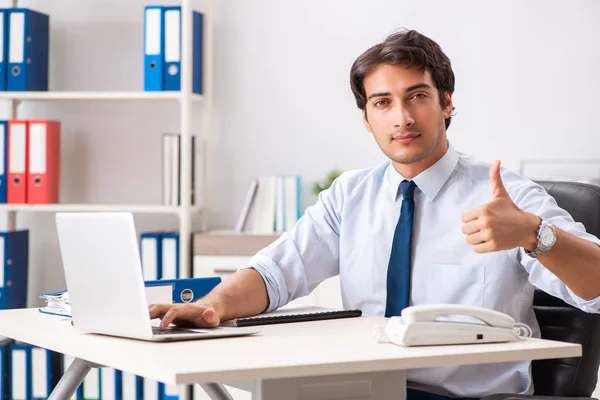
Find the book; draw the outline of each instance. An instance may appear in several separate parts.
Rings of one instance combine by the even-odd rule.
[[[181,205],[181,190],[180,185],[182,168],[181,159],[181,135],[178,133],[164,133],[162,136],[162,191],[163,205],[170,206],[176,206]],[[196,141],[195,134],[190,137],[191,154],[190,155],[191,159],[190,194],[191,195],[190,204],[195,206],[196,202]]]
[[[273,324],[301,322],[322,320],[342,318],[359,317],[363,314],[360,309],[345,309],[345,310],[320,307],[291,307],[289,308],[282,308],[269,313],[265,313],[254,316],[237,318],[222,322],[221,326],[233,326],[238,327]]]
[[[249,216],[250,212],[256,193],[258,186],[258,179],[254,179],[250,181],[250,185],[247,191],[242,210],[238,218],[235,229],[236,232],[240,232],[244,231],[245,226]]]
[[[39,308],[39,311],[43,313],[61,316],[69,318],[71,317],[71,305],[69,299],[68,292],[64,290],[57,292],[40,294],[42,295],[38,296],[46,301],[46,306]]]
[[[255,189],[252,185],[248,191],[255,191],[252,198],[250,216],[246,217],[252,222],[250,231],[255,234],[268,234],[288,232],[292,230],[301,216],[300,204],[301,181],[300,176],[290,175],[281,175],[279,176],[260,176],[257,178],[258,182]],[[250,196],[247,192],[247,198],[239,218],[236,228],[243,227],[243,223],[246,211],[246,205]]]

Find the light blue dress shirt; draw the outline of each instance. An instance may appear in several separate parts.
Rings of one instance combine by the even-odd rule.
[[[600,312],[600,298],[588,301],[579,298],[561,281],[538,261],[526,255],[522,248],[477,255],[466,242],[461,218],[464,211],[491,201],[492,189],[489,174],[490,165],[458,152],[450,145],[445,155],[435,164],[414,178],[416,184],[412,250],[411,305],[446,303],[473,305],[498,310],[531,327],[535,338],[541,336],[532,306],[534,290],[537,287],[587,312]],[[265,280],[269,299],[268,311],[274,310],[299,297],[307,295],[323,280],[339,274],[344,308],[361,308],[366,315],[384,316],[386,303],[386,276],[395,226],[398,221],[402,197],[398,185],[404,179],[387,160],[374,168],[347,172],[334,181],[331,187],[321,193],[316,204],[308,208],[293,230],[284,234],[271,245],[257,253],[250,264],[241,268],[255,268]],[[407,386],[447,396],[480,397],[497,392],[532,394],[534,390],[528,361],[452,367],[407,370]],[[518,207],[546,219],[566,231],[600,245],[598,238],[586,232],[582,224],[574,221],[540,185],[502,168],[501,176],[509,194]]]

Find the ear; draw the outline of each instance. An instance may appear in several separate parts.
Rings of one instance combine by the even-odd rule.
[[[444,110],[444,118],[446,119],[450,117],[452,113],[453,109],[452,95],[450,93],[446,92],[445,94],[446,104]]]
[[[367,119],[366,111],[364,110],[362,110],[362,116],[363,122],[365,126],[366,129],[371,133],[372,133],[372,129],[371,131],[370,125]]]

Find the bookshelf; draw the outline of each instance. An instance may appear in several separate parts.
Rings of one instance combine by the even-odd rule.
[[[180,215],[182,211],[182,207],[176,206],[146,205],[124,204],[42,204],[38,205],[30,204],[0,204],[0,211],[17,212],[21,211],[32,212],[111,212],[126,211],[135,213],[158,214],[171,214]],[[200,213],[202,209],[198,206],[193,206],[189,208],[191,213]]]
[[[44,213],[84,211],[89,212],[105,212],[124,211],[142,214],[159,214],[172,215],[178,218],[180,277],[185,278],[190,277],[192,272],[191,246],[192,216],[202,215],[202,230],[207,230],[209,225],[208,212],[209,196],[208,178],[210,174],[210,142],[212,86],[212,0],[195,1],[191,0],[181,0],[177,2],[181,7],[181,90],[155,92],[137,91],[50,91],[0,92],[0,99],[9,103],[9,119],[19,119],[19,105],[26,101],[106,101],[177,102],[179,106],[179,119],[181,143],[180,205],[174,206],[134,204],[0,204],[0,211],[7,212],[7,230],[16,230],[17,213]],[[192,93],[192,12],[193,8],[203,13],[203,52],[202,56],[203,84],[203,95]],[[203,133],[196,138],[201,141],[203,152],[198,161],[202,163],[203,175],[196,178],[200,192],[195,205],[191,203],[191,187],[192,167],[191,148],[192,112],[197,112],[194,105],[200,105],[202,112],[202,127],[196,130]],[[8,7],[20,7],[19,0],[10,0]],[[140,7],[140,18],[144,18],[143,7]],[[143,73],[143,64],[140,60],[140,73]],[[201,3],[203,7],[196,7],[197,3]],[[138,44],[143,47],[143,41]],[[32,8],[36,6],[26,5]],[[164,1],[169,4],[173,2]]]
[[[178,115],[172,116],[179,119],[179,132],[181,136],[181,147],[180,202],[178,206],[167,206],[160,204],[73,204],[66,203],[52,204],[0,204],[0,210],[7,214],[7,230],[17,230],[17,216],[21,213],[92,212],[115,212],[122,211],[150,215],[167,215],[178,219],[180,277],[189,278],[192,272],[191,247],[192,217],[201,216],[203,230],[208,229],[209,220],[207,214],[201,211],[208,209],[209,192],[208,177],[210,173],[209,156],[211,117],[212,67],[212,0],[180,0],[174,4],[181,5],[181,91],[145,92],[142,87],[137,91],[48,91],[0,92],[0,100],[8,105],[8,119],[21,119],[20,105],[26,102],[52,101],[65,102],[99,101],[106,102],[174,102],[179,106]],[[203,95],[192,93],[192,12],[193,8],[203,13],[203,46],[202,65]],[[202,126],[193,130],[202,133],[196,138],[204,151],[196,161],[202,163],[203,175],[197,177],[197,187],[199,191],[195,204],[191,204],[192,155],[191,151],[192,113],[202,112]],[[180,400],[189,400],[185,385],[180,387]],[[19,0],[10,0],[8,6],[13,8],[21,6]],[[144,18],[144,3],[140,3],[140,20]],[[139,73],[143,74],[143,60],[139,61]],[[25,6],[35,10],[35,6],[29,2]],[[165,0],[165,4],[173,4],[173,1]],[[156,162],[160,163],[161,159],[157,157]],[[139,46],[145,45],[140,41]]]
[[[180,92],[149,92],[139,91],[113,92],[91,91],[68,91],[38,92],[32,91],[30,92],[0,92],[0,100],[6,100],[21,101],[26,100],[37,101],[79,101],[84,100],[109,101],[113,100],[132,101],[186,101]],[[200,102],[204,100],[204,95],[192,94],[191,99],[194,102]]]

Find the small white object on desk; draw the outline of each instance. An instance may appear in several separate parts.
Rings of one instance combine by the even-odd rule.
[[[408,307],[402,310],[402,316],[392,316],[385,326],[376,328],[375,334],[379,342],[389,342],[402,346],[421,346],[467,344],[495,343],[522,340],[531,337],[531,330],[527,325],[518,323],[509,315],[487,308],[453,304],[427,304]]]
[[[46,306],[40,308],[39,311],[43,313],[56,315],[71,318],[71,306],[67,289],[59,292],[43,294],[39,296],[47,302]],[[172,287],[169,285],[163,285],[161,286],[146,286],[145,290],[147,302],[148,305],[155,304],[172,304]]]

